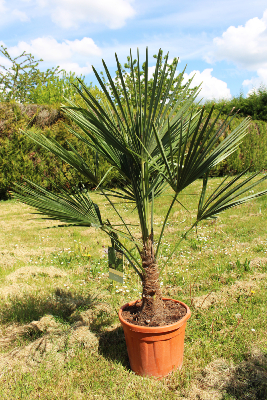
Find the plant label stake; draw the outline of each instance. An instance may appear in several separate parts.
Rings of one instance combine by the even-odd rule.
[[[123,252],[119,250],[117,250],[113,247],[109,247],[108,250],[109,270],[109,279],[111,279],[120,283],[123,283],[123,275],[124,257]]]

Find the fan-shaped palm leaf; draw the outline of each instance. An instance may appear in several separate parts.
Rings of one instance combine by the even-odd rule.
[[[23,185],[15,184],[16,193],[15,197],[20,200],[37,209],[39,213],[48,216],[49,219],[58,220],[69,223],[87,226],[102,227],[102,220],[98,206],[91,200],[87,192],[77,192],[72,193],[68,190],[58,186],[54,188],[57,189],[57,193],[54,193],[45,189],[38,185],[26,179],[27,185]]]

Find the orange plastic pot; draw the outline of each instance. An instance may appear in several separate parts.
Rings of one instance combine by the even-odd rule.
[[[126,304],[119,309],[119,318],[124,330],[125,337],[131,368],[136,374],[144,376],[153,376],[158,378],[162,378],[178,368],[181,369],[183,361],[185,328],[187,321],[191,315],[189,307],[180,301],[171,299],[164,298],[163,300],[171,300],[181,304],[186,307],[187,313],[182,319],[175,323],[170,325],[155,327],[138,326],[125,321],[122,316],[122,312],[124,308],[135,303],[134,301]]]

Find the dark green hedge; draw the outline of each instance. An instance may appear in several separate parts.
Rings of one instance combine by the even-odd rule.
[[[88,160],[89,165],[95,168],[95,164],[96,158],[94,153],[86,148],[71,134],[67,130],[65,124],[72,125],[60,111],[48,106],[23,106],[15,104],[6,104],[2,103],[0,106],[0,200],[10,198],[9,191],[12,187],[14,182],[22,182],[25,177],[30,180],[47,188],[52,188],[51,181],[72,187],[80,184],[81,180],[88,188],[93,188],[92,184],[84,182],[84,178],[80,177],[78,173],[49,152],[39,146],[22,134],[20,130],[29,130],[40,131],[48,137],[53,138],[66,147],[66,139],[78,149],[81,154]],[[98,174],[101,178],[110,167],[106,161],[100,158],[98,161]],[[119,183],[117,174],[112,170],[108,177],[107,186],[115,186]]]
[[[68,131],[65,126],[73,124],[58,110],[51,106],[21,105],[0,103],[0,199],[9,199],[9,192],[14,182],[22,182],[25,177],[47,188],[52,188],[51,182],[59,182],[64,185],[77,186],[81,181],[86,184],[79,174],[72,170],[49,152],[37,145],[21,133],[20,129],[29,129],[41,132],[65,145],[67,140],[79,150],[93,168],[95,167],[95,154],[86,148],[72,135]],[[237,151],[229,157],[212,171],[212,176],[222,176],[228,173],[235,174],[250,166],[252,171],[267,169],[267,123],[263,121],[252,121],[247,135]],[[106,183],[107,186],[116,186],[120,184],[119,178],[116,172],[112,170]],[[98,173],[101,178],[109,167],[108,163],[100,158]],[[228,134],[240,123],[241,117],[236,117],[227,129],[224,136]],[[88,184],[87,188],[92,188],[92,184]],[[223,121],[218,121],[217,126]]]
[[[252,120],[249,127],[247,135],[244,138],[238,149],[212,171],[212,176],[223,176],[229,173],[232,174],[236,174],[249,167],[251,172],[267,169],[267,123],[263,121]],[[222,137],[221,140],[238,126],[242,119],[241,117],[236,117],[231,123]],[[217,128],[219,125],[223,121],[218,121]]]
[[[248,97],[244,97],[242,93],[238,96],[228,100],[206,101],[205,104],[206,110],[209,111],[213,104],[216,110],[221,110],[223,106],[223,109],[225,114],[231,113],[230,112],[234,106],[235,110],[239,110],[239,116],[244,117],[250,116],[254,120],[267,121],[267,88],[263,86],[257,90],[251,93]]]

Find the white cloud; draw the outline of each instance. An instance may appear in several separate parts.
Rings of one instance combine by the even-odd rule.
[[[263,14],[262,18],[257,17],[250,19],[243,25],[236,26],[231,26],[223,33],[221,37],[217,37],[213,39],[213,46],[212,50],[208,52],[204,58],[207,62],[212,63],[217,60],[226,60],[233,63],[240,68],[245,70],[257,72],[257,76],[244,80],[242,84],[245,87],[250,91],[254,88],[257,88],[261,85],[267,85],[267,8]]]
[[[10,68],[12,65],[11,61],[6,58],[7,57],[0,56],[0,69],[2,73],[5,70],[1,68],[1,65],[7,68]],[[1,41],[0,43],[1,45]]]
[[[148,79],[154,78],[153,77],[154,72],[155,74],[155,66],[150,66],[152,67],[148,67]]]
[[[85,75],[92,72],[91,64],[92,60],[101,55],[101,50],[94,42],[91,38],[85,37],[80,40],[77,39],[73,41],[67,40],[59,42],[52,37],[35,38],[29,42],[20,41],[16,46],[7,49],[12,57],[16,57],[24,52],[32,54],[36,59],[42,59],[47,63],[57,65],[68,72],[73,72],[79,75]]]
[[[23,12],[17,9],[15,9],[12,11],[12,15],[17,19],[18,19],[23,22],[27,22],[31,20],[30,19],[25,12]]]
[[[32,53],[35,57],[44,59],[44,61],[51,62],[58,62],[67,59],[71,58],[72,52],[69,45],[65,42],[59,43],[54,38],[50,37],[44,37],[42,38],[37,38],[32,40],[28,43],[23,41],[20,41],[17,46],[9,48],[9,51],[12,56],[16,56],[24,51],[28,53]]]
[[[267,11],[266,9],[261,19],[256,17],[249,20],[243,25],[237,27],[231,26],[223,33],[221,37],[217,37],[213,39],[214,48],[212,52],[208,54],[206,60],[211,61],[215,59],[221,60],[224,59],[232,62],[242,68],[249,70],[257,70],[261,68],[267,68]]]
[[[32,40],[28,43],[23,41],[20,41],[17,46],[12,47],[8,49],[12,56],[16,56],[20,54],[24,51],[28,53],[32,53],[35,57],[40,58],[47,62],[67,62],[65,61],[70,60],[75,56],[85,57],[88,59],[89,56],[101,55],[101,51],[91,38],[84,37],[83,39],[74,41],[66,40],[60,43],[52,37],[45,37],[41,38],[37,38]]]
[[[62,63],[60,64],[60,68],[63,69],[68,72],[73,72],[77,75],[86,75],[92,72],[91,64],[90,66],[87,62],[87,65],[84,67],[80,67],[78,63],[72,62],[74,63],[69,62],[71,63]]]
[[[0,23],[3,22],[7,23],[15,20],[19,20],[22,22],[29,22],[30,20],[29,16],[23,11],[22,11],[17,8],[13,8],[14,4],[10,7],[10,0],[8,3],[4,0],[0,0],[0,11],[1,19]],[[28,0],[19,0],[22,1],[26,1]],[[6,7],[7,4],[9,7]],[[31,1],[32,0],[30,0],[27,1]],[[21,4],[18,5],[21,6]]]
[[[8,2],[5,0],[0,0],[0,14],[2,18],[5,14],[5,20],[0,22],[11,22],[15,19],[24,22],[30,21],[30,16],[33,20],[37,17],[42,17],[44,21],[48,22],[46,18],[50,18],[53,22],[62,28],[67,29],[79,28],[82,25],[88,25],[96,24],[98,28],[104,25],[111,29],[115,29],[123,27],[128,19],[133,17],[137,14],[132,5],[136,0],[12,0]],[[44,27],[48,24],[45,22]]]
[[[211,75],[213,68],[209,69],[206,69],[201,72],[197,70],[190,72],[189,74],[185,73],[184,76],[185,81],[187,81],[195,75],[190,87],[194,87],[199,85],[202,82],[200,94],[198,96],[198,100],[204,97],[204,100],[228,99],[232,98],[231,97],[230,89],[227,87],[227,83]]]
[[[49,1],[45,0],[37,0],[37,4],[42,8],[43,8],[49,5]],[[30,1],[32,0],[28,0]]]
[[[5,0],[0,0],[0,12],[1,14],[5,13],[7,9],[6,10],[5,4]]]
[[[267,86],[267,68],[259,68],[257,71],[257,77],[252,77],[251,79],[247,79],[243,81],[242,85],[248,88],[249,90],[248,94],[247,95],[252,92],[259,88],[262,85]]]
[[[63,0],[39,0],[38,5],[43,8],[47,8],[51,15],[52,21],[64,29],[77,28],[80,23],[89,23],[103,24],[112,29],[115,29],[124,26],[127,19],[132,17],[136,14],[131,4],[132,0]]]
[[[72,51],[81,55],[87,56],[94,55],[99,56],[101,55],[101,51],[99,47],[94,43],[93,39],[85,37],[83,39],[79,40],[77,39],[73,41],[66,40],[66,42],[69,46]]]

